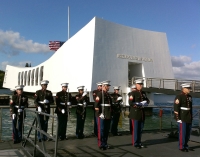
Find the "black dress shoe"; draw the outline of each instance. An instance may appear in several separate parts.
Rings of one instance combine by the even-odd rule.
[[[106,149],[110,149],[112,148],[108,145],[107,144]]]
[[[40,139],[37,141],[42,142],[42,140]]]
[[[13,141],[13,145],[14,144],[20,143],[17,141]]]
[[[136,145],[135,148],[140,149],[141,149],[141,146],[140,145]]]
[[[184,149],[178,149],[183,152],[188,152],[188,149],[182,148]]]
[[[99,149],[103,150],[107,150],[107,147],[100,146]]]

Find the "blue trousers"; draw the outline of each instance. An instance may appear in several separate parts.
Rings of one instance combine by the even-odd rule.
[[[113,134],[117,134],[118,132],[118,124],[120,116],[120,113],[114,113],[111,121],[111,133]]]
[[[59,114],[57,115],[58,117],[58,137],[63,140],[64,139],[66,138],[67,121],[68,119],[67,115],[63,114]]]
[[[141,141],[142,133],[144,125],[144,121],[140,121],[132,119],[131,118],[132,126],[132,145],[137,146],[141,145]]]
[[[188,148],[188,142],[190,138],[190,134],[192,125],[193,124],[189,123],[181,122],[183,123],[178,123],[179,137],[179,149],[183,149]]]
[[[78,114],[75,115],[77,115],[76,130],[76,136],[79,138],[83,137],[84,126],[86,114],[84,114],[84,119],[82,115]]]
[[[19,119],[18,122],[18,126],[16,126],[17,124],[17,118],[13,119],[15,120],[12,119],[12,123],[13,133],[13,140],[17,142],[17,141],[21,141],[22,139],[22,129],[23,119]]]
[[[100,117],[96,117],[97,124],[98,130],[98,138],[97,136],[98,142],[98,147],[107,147],[108,133],[109,135],[110,124],[111,120],[109,119],[101,119]]]
[[[45,121],[44,119],[44,115],[39,115],[40,125],[41,123],[41,129],[45,132],[47,133],[48,127],[48,118],[47,116]],[[42,135],[38,130],[38,137],[39,141],[40,139],[45,140],[47,140],[46,134],[45,136],[44,134],[42,139]]]

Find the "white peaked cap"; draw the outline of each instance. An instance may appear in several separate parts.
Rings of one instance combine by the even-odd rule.
[[[14,87],[16,88],[14,89],[18,90],[19,89],[23,89],[24,87],[24,85],[19,85]]]
[[[143,79],[139,79],[135,80],[135,83],[138,84],[143,84],[144,79],[143,81]]]
[[[120,88],[120,86],[114,86],[112,87],[116,90],[119,90]]]
[[[50,83],[49,82],[48,80],[44,80],[40,82],[41,85],[46,84]]]
[[[61,86],[63,87],[64,86],[68,86],[69,83],[62,83]]]
[[[110,83],[112,81],[107,80],[100,83],[103,85],[111,86]]]
[[[136,86],[134,83],[132,86],[131,84],[131,87],[132,89],[137,87]]]
[[[183,88],[191,88],[191,83],[185,83],[183,84],[179,85]]]
[[[84,89],[85,86],[81,86],[77,87],[78,90],[80,90]]]
[[[102,84],[103,83],[99,82],[95,84],[97,84],[97,86],[102,86]]]

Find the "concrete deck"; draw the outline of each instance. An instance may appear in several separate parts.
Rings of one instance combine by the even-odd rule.
[[[58,151],[57,156],[60,157],[112,157],[169,157],[200,157],[200,143],[195,141],[189,141],[189,147],[195,150],[187,152],[182,152],[178,150],[178,138],[168,138],[169,131],[144,131],[142,139],[143,143],[147,148],[137,149],[131,145],[131,135],[127,133],[123,133],[123,136],[109,136],[108,142],[112,149],[106,150],[100,150],[97,145],[97,141],[96,137],[89,136],[83,139],[76,139],[73,137],[69,137],[69,139],[64,141],[58,141]],[[23,157],[27,155],[23,150],[21,144],[15,144],[14,145],[12,141],[0,142],[0,157]],[[46,141],[45,143],[47,151],[52,156],[54,152],[54,142],[50,141]],[[199,141],[200,137],[198,136],[192,136],[191,139]],[[30,147],[30,144],[26,144],[29,151],[33,151],[33,147]],[[39,152],[37,152],[37,157],[44,156]],[[42,148],[42,143],[38,143],[39,147]]]

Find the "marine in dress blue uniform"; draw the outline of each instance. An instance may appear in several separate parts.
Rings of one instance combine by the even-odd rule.
[[[13,93],[12,98],[10,101],[10,111],[12,119],[13,138],[13,144],[20,143],[22,139],[22,135],[23,119],[23,115],[24,117],[26,116],[24,110],[24,109],[28,107],[28,97],[23,94],[23,90],[24,86],[23,85],[15,86],[16,92]]]
[[[72,98],[71,93],[67,92],[68,87],[68,83],[63,83],[61,84],[62,88],[62,91],[61,91],[57,93],[56,94],[56,108],[55,113],[57,114],[58,118],[58,136],[60,140],[65,140],[65,139],[67,140],[66,132],[67,128],[67,122],[69,118],[69,109],[71,105]]]
[[[101,82],[99,82],[95,84],[97,84],[97,89],[93,91],[93,97],[94,103],[96,98],[96,97],[99,91],[100,93],[102,90],[102,86]],[[96,116],[95,107],[94,108],[94,135],[97,136],[98,135],[97,130]]]
[[[112,100],[112,112],[111,127],[111,132],[113,135],[114,136],[120,136],[123,134],[119,133],[118,132],[118,124],[120,116],[121,110],[121,106],[123,102],[122,101],[122,96],[119,94],[120,86],[113,86],[114,90],[114,93],[111,94]]]
[[[135,147],[139,149],[143,147],[143,145],[141,143],[142,130],[143,130],[145,118],[144,108],[140,106],[137,106],[136,103],[141,103],[139,102],[146,101],[148,103],[149,103],[149,99],[147,97],[145,92],[143,90],[142,92],[143,80],[141,79],[137,79],[139,80],[135,80],[136,86],[136,90],[131,92],[129,96],[129,100],[130,110],[129,118],[131,119],[132,125],[132,143]]]
[[[110,126],[111,119],[112,101],[110,94],[108,93],[110,85],[110,81],[106,81],[102,82],[102,92],[98,92],[98,93],[95,100],[95,104],[96,118],[98,129],[98,138],[97,136],[98,142],[98,147],[103,150],[109,149],[110,148],[107,143]]]
[[[76,125],[76,136],[79,140],[80,139],[84,138],[84,133],[83,135],[84,129],[84,127],[86,115],[86,107],[89,101],[88,96],[87,98],[87,93],[88,92],[84,91],[84,86],[80,86],[76,89],[78,89],[79,94],[76,95],[76,100],[77,104],[76,113],[77,118]]]
[[[192,125],[192,98],[190,94],[189,95],[191,88],[191,84],[189,83],[184,83],[186,84],[181,84],[182,88],[182,92],[178,95],[175,97],[174,104],[174,116],[176,120],[178,125],[179,135],[179,150],[186,152],[188,152],[188,142],[190,138],[190,134]]]
[[[34,103],[36,107],[36,111],[40,112],[44,112],[45,113],[50,114],[50,104],[54,103],[54,99],[53,98],[52,93],[49,89],[48,91],[47,88],[49,82],[48,80],[44,80],[40,82],[42,89],[37,91],[36,90]],[[39,114],[39,118],[41,126],[41,129],[46,132],[47,132],[48,128],[48,123],[49,117],[44,115]],[[44,135],[41,136],[40,132],[38,130],[38,139],[40,143],[42,141],[40,140],[46,141],[47,139],[48,138]]]

